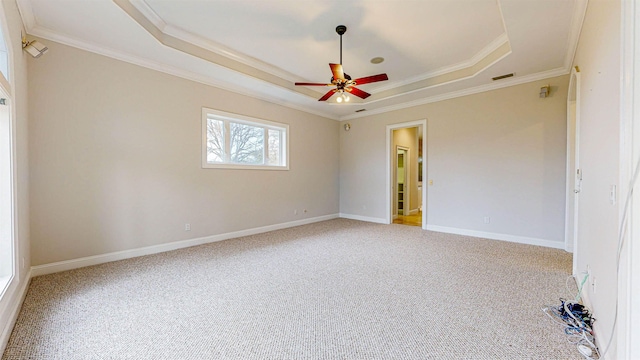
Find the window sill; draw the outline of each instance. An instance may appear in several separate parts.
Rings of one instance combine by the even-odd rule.
[[[268,170],[285,171],[289,170],[289,166],[272,166],[256,165],[234,164],[215,164],[207,163],[202,165],[202,169],[223,169],[246,170]]]

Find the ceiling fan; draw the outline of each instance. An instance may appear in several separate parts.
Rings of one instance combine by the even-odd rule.
[[[342,35],[346,32],[347,27],[343,25],[336,26],[336,31],[340,36],[340,64],[329,63],[333,75],[330,83],[314,83],[296,82],[295,86],[336,86],[319,99],[319,101],[325,101],[331,97],[334,93],[338,93],[340,95],[336,100],[338,102],[349,101],[348,92],[365,100],[370,94],[355,87],[355,85],[361,85],[375,82],[388,80],[388,77],[386,73],[355,79],[353,80],[348,74],[344,73],[342,66]]]

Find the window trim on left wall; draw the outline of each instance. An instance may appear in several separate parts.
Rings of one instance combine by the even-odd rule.
[[[231,113],[203,107],[202,109],[201,128],[201,164],[202,168],[225,169],[241,169],[264,170],[289,170],[289,125],[272,121]],[[227,149],[225,149],[225,155],[227,160],[219,162],[208,162],[207,158],[208,152],[208,140],[207,125],[209,119],[213,119],[223,121],[225,125],[225,143],[229,142],[229,124],[246,125],[265,129],[266,136],[264,140],[267,145],[269,130],[275,130],[279,132],[278,153],[280,161],[278,165],[265,163],[264,158],[262,164],[235,163],[228,160]],[[268,152],[268,145],[265,146],[264,153]],[[223,146],[227,147],[230,145],[226,144]]]
[[[0,261],[9,260],[8,273],[0,272],[0,306],[6,300],[5,296],[10,293],[10,288],[14,286],[20,270],[24,269],[24,261],[21,262],[22,269],[18,269],[18,262],[17,223],[16,200],[17,196],[16,189],[16,148],[15,110],[13,103],[13,57],[6,17],[3,8],[0,7],[0,39],[3,43],[2,51],[4,71],[0,72],[0,98],[4,99],[0,105],[2,114],[1,120],[2,126],[0,133],[0,146],[4,150],[0,161],[3,177],[0,181],[0,190],[2,194],[0,202],[1,212],[0,221],[4,222],[0,241],[9,242],[2,245],[8,249],[7,258],[1,258]]]

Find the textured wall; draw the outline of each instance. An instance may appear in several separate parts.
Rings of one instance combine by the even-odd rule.
[[[55,43],[47,40],[50,50],[45,57],[29,62],[30,130],[31,198],[33,261],[36,265],[277,224],[337,213],[339,192],[338,157],[338,122],[297,111]],[[290,124],[290,171],[201,169],[201,107],[205,107]],[[184,231],[185,223],[191,223],[191,232]]]

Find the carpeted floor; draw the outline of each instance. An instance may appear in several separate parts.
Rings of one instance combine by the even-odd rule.
[[[418,227],[373,224],[343,219],[335,220],[34,278],[2,359],[427,359],[582,359],[576,349],[566,341],[561,328],[548,319],[540,309],[544,304],[556,304],[559,297],[566,296],[565,281],[571,270],[571,255],[560,250],[423,231]]]

